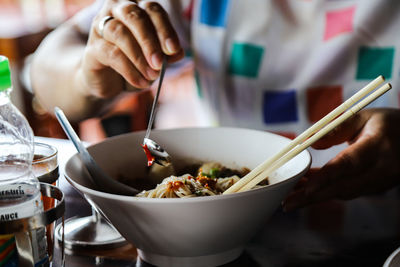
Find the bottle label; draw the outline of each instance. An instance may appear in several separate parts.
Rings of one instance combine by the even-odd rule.
[[[43,207],[40,194],[37,190],[35,197],[33,198],[35,191],[31,186],[23,185],[13,186],[15,187],[2,188],[0,191],[0,221],[8,221],[17,219],[26,218],[43,211]],[[30,231],[30,235],[32,247],[32,255],[35,263],[35,267],[49,266],[49,261],[47,251],[47,246],[46,231],[45,226],[37,229]],[[15,238],[11,235],[0,235],[0,255],[0,266],[18,266],[18,252],[15,243]],[[10,205],[5,205],[6,202]],[[1,245],[3,243],[4,249]]]
[[[0,207],[0,221],[6,221],[19,219],[29,217],[33,215],[42,211],[43,207],[41,199],[41,196],[38,192],[34,198],[33,195],[33,190],[27,186],[18,186],[14,188],[9,188],[0,190],[0,202],[4,203]]]

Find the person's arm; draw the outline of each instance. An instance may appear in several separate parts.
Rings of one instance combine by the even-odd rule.
[[[32,84],[35,94],[46,109],[53,113],[54,106],[59,106],[72,121],[79,121],[85,118],[98,114],[101,108],[106,102],[125,90],[127,86],[141,89],[148,88],[152,81],[158,77],[163,56],[167,54],[169,62],[175,62],[183,57],[183,51],[179,43],[177,35],[170,22],[167,14],[158,3],[148,3],[143,8],[131,1],[115,1],[107,0],[94,19],[88,36],[84,35],[78,30],[78,26],[73,18],[59,27],[46,37],[35,53],[31,67],[31,76]],[[101,38],[98,24],[106,16],[114,17],[106,23]]]
[[[284,206],[286,210],[290,210],[312,204],[332,199],[352,199],[364,195],[381,192],[400,185],[400,109],[368,109],[360,112],[339,126],[312,146],[318,149],[324,149],[347,141],[350,145],[320,169],[311,169],[285,201]]]
[[[82,76],[81,65],[86,43],[85,37],[80,34],[74,26],[72,22],[67,22],[48,35],[37,50],[34,55],[31,67],[31,79],[34,92],[36,96],[47,110],[52,113],[55,106],[60,106],[72,121],[77,121],[94,114],[95,110],[103,104],[107,100],[90,95],[89,91]],[[115,86],[121,86],[116,83]]]

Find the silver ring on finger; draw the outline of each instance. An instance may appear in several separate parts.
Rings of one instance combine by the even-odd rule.
[[[106,16],[102,18],[99,22],[98,27],[99,33],[102,38],[104,38],[104,29],[107,22],[114,18],[115,17],[110,16]]]

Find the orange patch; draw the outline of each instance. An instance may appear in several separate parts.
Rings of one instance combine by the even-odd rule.
[[[296,134],[291,132],[272,132],[274,133],[288,138],[293,140],[294,139],[296,138]]]
[[[308,120],[313,123],[318,121],[338,106],[343,102],[343,91],[342,86],[317,86],[319,87],[308,88],[306,93],[307,103],[307,112]]]

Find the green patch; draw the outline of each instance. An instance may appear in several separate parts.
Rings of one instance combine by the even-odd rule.
[[[368,80],[375,79],[377,76],[382,75],[387,79],[390,79],[392,76],[392,72],[394,56],[395,49],[392,47],[381,48],[361,46],[359,50],[358,57],[358,61],[356,77],[357,80]]]
[[[245,43],[234,43],[232,49],[229,65],[229,73],[234,75],[238,75],[252,78],[256,78],[258,75],[261,62],[264,52],[264,48],[253,44]]]

